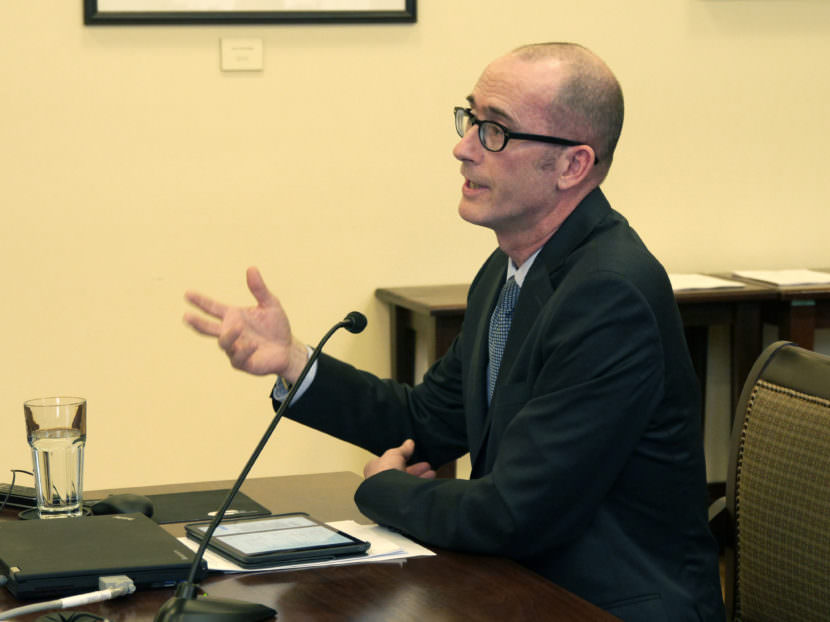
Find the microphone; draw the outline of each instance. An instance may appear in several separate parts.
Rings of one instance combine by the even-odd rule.
[[[342,322],[343,325],[350,333],[357,334],[363,331],[367,324],[367,318],[361,313],[357,311],[351,311]]]
[[[323,337],[313,351],[301,372],[274,416],[270,424],[209,526],[192,563],[187,580],[177,586],[175,594],[163,604],[155,618],[155,622],[207,622],[225,620],[236,622],[254,622],[267,620],[276,616],[277,612],[273,609],[264,605],[230,599],[207,597],[197,597],[197,588],[196,577],[206,549],[212,536],[254,464],[270,438],[283,414],[292,401],[293,397],[321,352],[324,345],[338,329],[343,328],[354,334],[362,332],[368,323],[366,317],[360,312],[352,311],[344,319],[333,326]]]

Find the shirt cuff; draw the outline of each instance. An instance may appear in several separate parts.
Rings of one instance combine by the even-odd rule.
[[[278,377],[271,394],[271,397],[278,402],[283,402],[291,389],[291,385],[281,377]],[[317,361],[315,361],[293,397],[293,401],[300,399],[302,395],[306,392],[312,383],[316,375],[317,365]],[[307,346],[308,355],[310,358],[314,351],[310,346]]]

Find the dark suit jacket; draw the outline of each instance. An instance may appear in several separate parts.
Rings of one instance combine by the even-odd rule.
[[[702,453],[699,388],[690,361],[675,300],[665,271],[597,188],[589,195],[540,251],[522,286],[491,406],[485,403],[488,319],[505,278],[507,257],[500,251],[493,252],[471,284],[463,329],[448,353],[429,370],[421,384],[412,388],[362,372],[324,355],[310,390],[289,409],[289,417],[380,454],[408,438],[415,439],[417,458],[439,465],[470,451],[473,467],[471,480],[422,480],[398,471],[385,471],[364,481],[356,493],[356,502],[365,515],[436,546],[514,558],[560,585],[627,620],[723,620],[716,547],[707,525],[704,459]]]

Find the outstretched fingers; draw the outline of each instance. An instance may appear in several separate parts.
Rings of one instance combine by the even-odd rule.
[[[227,306],[210,298],[194,292],[186,292],[185,296],[186,300],[209,316],[218,320],[222,320],[227,312]],[[221,322],[217,322],[199,314],[189,312],[184,314],[184,321],[199,333],[210,336],[218,337],[221,332]]]
[[[228,306],[213,299],[196,292],[189,291],[185,293],[185,299],[194,306],[211,316],[218,319],[222,319],[227,312]]]

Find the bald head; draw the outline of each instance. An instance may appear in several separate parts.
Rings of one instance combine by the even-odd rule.
[[[608,67],[600,58],[583,46],[571,43],[541,43],[522,46],[510,53],[528,62],[551,62],[559,65],[563,73],[563,78],[550,105],[552,121],[563,136],[586,141],[594,150],[605,173],[610,166],[623,123],[624,108],[622,91],[617,79]]]

